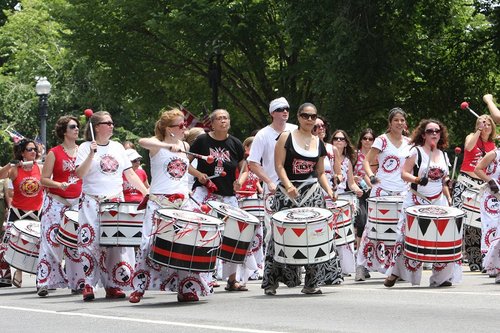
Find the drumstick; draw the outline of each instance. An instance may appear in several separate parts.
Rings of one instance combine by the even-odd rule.
[[[181,150],[178,152],[182,152],[184,153],[192,156],[196,158],[205,160],[208,164],[212,164],[214,161],[214,157],[210,155],[207,155],[207,156],[191,152],[187,151],[183,151]]]
[[[479,118],[479,115],[473,110],[469,107],[469,103],[464,101],[464,102],[461,103],[460,108],[463,110],[467,110],[472,113],[472,114],[478,118]]]
[[[223,171],[219,174],[215,174],[211,176],[207,177],[207,179],[212,179],[216,178],[220,176],[221,177],[225,177],[227,173],[224,171]]]
[[[461,148],[460,147],[456,147],[454,151],[455,151],[455,155],[454,162],[453,166],[451,179],[454,179],[455,172],[458,158],[458,154],[459,156],[461,152]]]
[[[137,210],[144,210],[146,208],[147,204],[147,203],[149,200],[149,194],[145,195],[143,199],[141,201],[137,207]]]
[[[208,205],[204,204],[200,204],[191,194],[189,194],[189,198],[200,208],[200,210],[206,214],[208,214],[211,210],[211,209]]]
[[[93,141],[95,141],[95,139],[92,122],[90,120],[93,115],[93,110],[91,109],[87,109],[84,111],[84,115],[88,118],[88,121],[90,121],[89,126],[91,134],[92,140]],[[94,153],[97,152],[97,149],[94,149]]]
[[[236,191],[237,194],[250,194],[252,195],[258,193],[255,191],[251,191],[239,190],[241,191]]]
[[[425,173],[425,177],[429,177],[428,176],[430,165],[432,158],[435,147],[435,144],[433,143],[431,143],[430,148],[429,161],[428,159],[427,168]]]

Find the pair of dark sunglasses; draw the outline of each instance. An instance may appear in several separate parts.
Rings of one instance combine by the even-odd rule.
[[[67,128],[72,130],[75,129],[79,128],[78,125],[74,124],[70,125],[68,125]]]
[[[304,119],[316,120],[317,118],[317,114],[301,113],[300,112],[299,116]]]

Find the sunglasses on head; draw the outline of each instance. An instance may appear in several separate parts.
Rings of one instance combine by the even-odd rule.
[[[273,113],[276,112],[280,113],[283,112],[289,112],[289,108],[288,107],[284,107],[282,108],[278,108],[273,111]]]
[[[425,132],[427,134],[438,134],[442,131],[439,129],[426,129]]]
[[[346,141],[346,138],[344,137],[334,137],[333,136],[332,141]]]
[[[181,122],[181,123],[174,125],[167,126],[170,128],[179,127],[177,128],[182,129],[186,128],[186,124],[185,122]]]
[[[301,113],[300,112],[299,116],[304,119],[316,120],[317,118],[317,114]]]
[[[114,122],[110,121],[106,121],[108,122],[99,122],[98,125],[105,124],[103,125],[112,126],[114,125]]]
[[[72,125],[68,125],[67,128],[70,129],[74,129],[78,128],[78,125],[74,124],[70,124]]]
[[[372,137],[363,137],[362,140],[367,141],[374,141],[374,138]]]
[[[38,149],[36,147],[32,148],[31,147],[29,148],[25,148],[25,151],[30,152],[34,152],[32,151],[38,152]]]

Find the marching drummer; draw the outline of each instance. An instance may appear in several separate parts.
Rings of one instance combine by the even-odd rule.
[[[78,205],[82,187],[82,182],[76,175],[75,161],[78,149],[76,142],[78,138],[80,124],[77,118],[72,116],[63,116],[56,121],[55,132],[58,139],[63,140],[61,144],[51,149],[47,155],[45,161],[41,181],[47,190],[43,207],[44,214],[41,219],[41,235],[39,261],[37,272],[37,278],[38,296],[48,296],[48,290],[54,288],[63,288],[69,286],[73,293],[82,292],[84,285],[84,276],[79,254],[77,249],[66,247],[54,240],[57,231],[66,211],[69,210],[78,211]],[[62,267],[63,255],[66,255],[65,268]]]
[[[83,292],[83,301],[90,301],[95,298],[94,288],[100,280],[106,291],[106,298],[125,298],[125,294],[122,289],[130,287],[135,261],[133,247],[112,247],[108,248],[100,246],[99,241],[100,235],[99,206],[101,202],[109,201],[118,202],[123,200],[123,184],[122,173],[124,173],[128,181],[143,194],[147,194],[148,190],[133,170],[131,163],[122,144],[109,140],[113,134],[114,124],[110,114],[104,110],[92,114],[86,127],[85,136],[86,141],[79,146],[76,162],[76,175],[83,180],[82,197],[80,201],[78,245],[85,274],[85,286]]]
[[[409,207],[417,205],[429,205],[448,206],[452,203],[448,187],[446,184],[449,179],[449,161],[447,156],[443,151],[448,145],[448,135],[446,127],[440,121],[432,120],[422,120],[412,134],[411,141],[413,145],[403,166],[402,179],[411,184],[411,189],[407,194],[403,202],[402,211]],[[405,233],[406,216],[404,212],[399,219],[397,231],[398,235],[392,260],[384,283],[385,287],[392,287],[399,278],[409,282],[413,285],[419,285],[423,269],[421,261],[413,260],[405,257],[402,250]],[[430,287],[447,287],[461,280],[462,272],[460,262],[442,263],[434,261],[430,281]]]
[[[9,235],[9,230],[15,221],[20,220],[30,220],[39,221],[41,213],[41,209],[43,197],[43,190],[41,182],[41,173],[42,167],[38,165],[37,160],[40,156],[35,140],[23,139],[14,145],[14,159],[20,162],[15,166],[11,168],[10,164],[2,168],[2,173],[8,172],[8,177],[12,180],[13,186],[13,197],[7,220],[7,224],[2,243],[0,245],[0,287],[5,287],[13,285],[20,288],[22,284],[22,271],[17,269],[12,280],[9,266],[4,257],[7,246]]]
[[[404,196],[408,189],[407,183],[401,179],[401,172],[403,163],[408,155],[409,145],[408,146],[409,138],[405,136],[407,126],[406,121],[406,114],[401,108],[397,107],[390,110],[388,118],[388,128],[386,132],[376,138],[364,161],[364,168],[372,186],[370,193],[370,197],[391,196]],[[384,242],[375,242],[370,239],[367,231],[371,226],[369,221],[367,221],[361,240],[361,244],[357,251],[357,263],[355,281],[365,281],[368,271],[377,271],[385,274],[386,271],[389,267],[394,246],[384,244]]]

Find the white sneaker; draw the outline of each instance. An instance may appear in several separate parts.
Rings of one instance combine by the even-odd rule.
[[[365,281],[365,270],[364,266],[357,266],[356,268],[355,277],[355,281]]]

